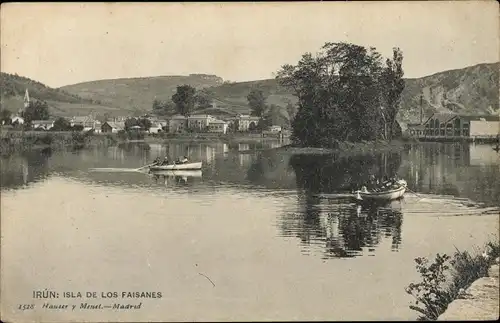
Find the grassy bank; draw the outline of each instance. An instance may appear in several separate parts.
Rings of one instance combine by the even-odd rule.
[[[12,153],[34,149],[45,148],[58,149],[69,148],[67,147],[78,149],[91,146],[99,146],[112,145],[118,143],[121,139],[116,135],[99,135],[90,133],[76,132],[53,132],[23,131],[2,131],[0,134],[0,151],[2,155],[8,155]]]
[[[145,137],[145,141],[149,143],[176,142],[174,141],[183,142],[229,142],[250,143],[270,141],[275,141],[279,139],[279,135],[269,134],[263,135],[259,133],[229,133],[225,134],[213,133],[184,133],[178,134],[161,133],[157,134],[152,134]]]
[[[464,292],[473,282],[482,277],[487,277],[489,267],[494,264],[495,259],[500,256],[500,245],[498,239],[488,243],[482,249],[476,248],[472,253],[457,250],[452,256],[438,254],[431,264],[427,258],[415,258],[416,268],[422,277],[422,281],[418,283],[412,283],[406,288],[406,292],[411,295],[416,299],[415,303],[410,305],[411,309],[420,313],[418,320],[436,320],[447,308],[450,303],[454,300],[461,297]]]
[[[296,147],[292,145],[288,145],[272,149],[284,153],[299,155],[305,155],[312,154],[310,155],[327,154],[336,154],[341,156],[358,155],[368,154],[380,152],[398,151],[404,148],[405,144],[409,143],[408,141],[400,140],[395,140],[391,141],[377,141],[369,142],[367,141],[354,143],[352,142],[338,142],[335,148],[300,147]]]

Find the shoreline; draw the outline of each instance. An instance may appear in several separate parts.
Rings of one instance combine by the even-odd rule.
[[[415,259],[416,267],[421,276],[421,282],[409,284],[405,291],[416,299],[409,307],[420,314],[417,321],[468,320],[493,320],[498,319],[500,314],[499,267],[500,245],[497,237],[484,245],[484,251],[481,253],[476,246],[474,252],[456,250],[452,256],[437,254],[434,260],[420,257]]]
[[[500,315],[499,305],[500,299],[499,291],[500,287],[499,282],[500,262],[500,258],[497,257],[494,264],[489,267],[487,275],[476,280],[467,288],[463,294],[452,301],[444,312],[438,317],[437,321],[462,320],[498,320]]]

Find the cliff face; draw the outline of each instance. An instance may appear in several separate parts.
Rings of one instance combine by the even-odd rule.
[[[422,95],[422,106],[424,111],[424,115],[428,115],[434,112],[453,112],[465,114],[485,114],[498,113],[500,96],[499,95],[499,75],[500,63],[495,63],[491,64],[482,64],[457,70],[452,70],[417,79],[406,79],[406,86],[402,95],[400,117],[401,120],[407,122],[417,122],[420,118],[420,101]]]

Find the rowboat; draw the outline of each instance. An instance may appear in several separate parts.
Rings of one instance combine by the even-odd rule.
[[[165,176],[174,177],[180,176],[183,177],[189,177],[198,178],[202,177],[202,171],[200,170],[155,170],[157,171],[152,171],[152,174],[155,175]]]
[[[202,166],[202,162],[196,162],[192,163],[173,164],[165,165],[152,165],[149,167],[150,171],[171,170],[201,170]]]
[[[355,200],[359,201],[382,202],[390,201],[399,199],[403,196],[406,190],[406,185],[401,185],[396,188],[379,192],[362,191],[360,190],[356,191],[354,196]]]

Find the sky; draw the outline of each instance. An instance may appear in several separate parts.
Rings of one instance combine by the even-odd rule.
[[[207,3],[3,3],[0,10],[1,56],[1,71],[25,76],[54,87],[101,79],[201,73],[214,74],[231,81],[246,81],[271,78],[283,64],[295,64],[305,52],[316,53],[325,42],[347,42],[374,47],[386,57],[391,55],[393,46],[403,50],[405,77],[420,77],[443,71],[483,63],[499,61],[499,7],[496,1],[376,2],[369,2]]]

